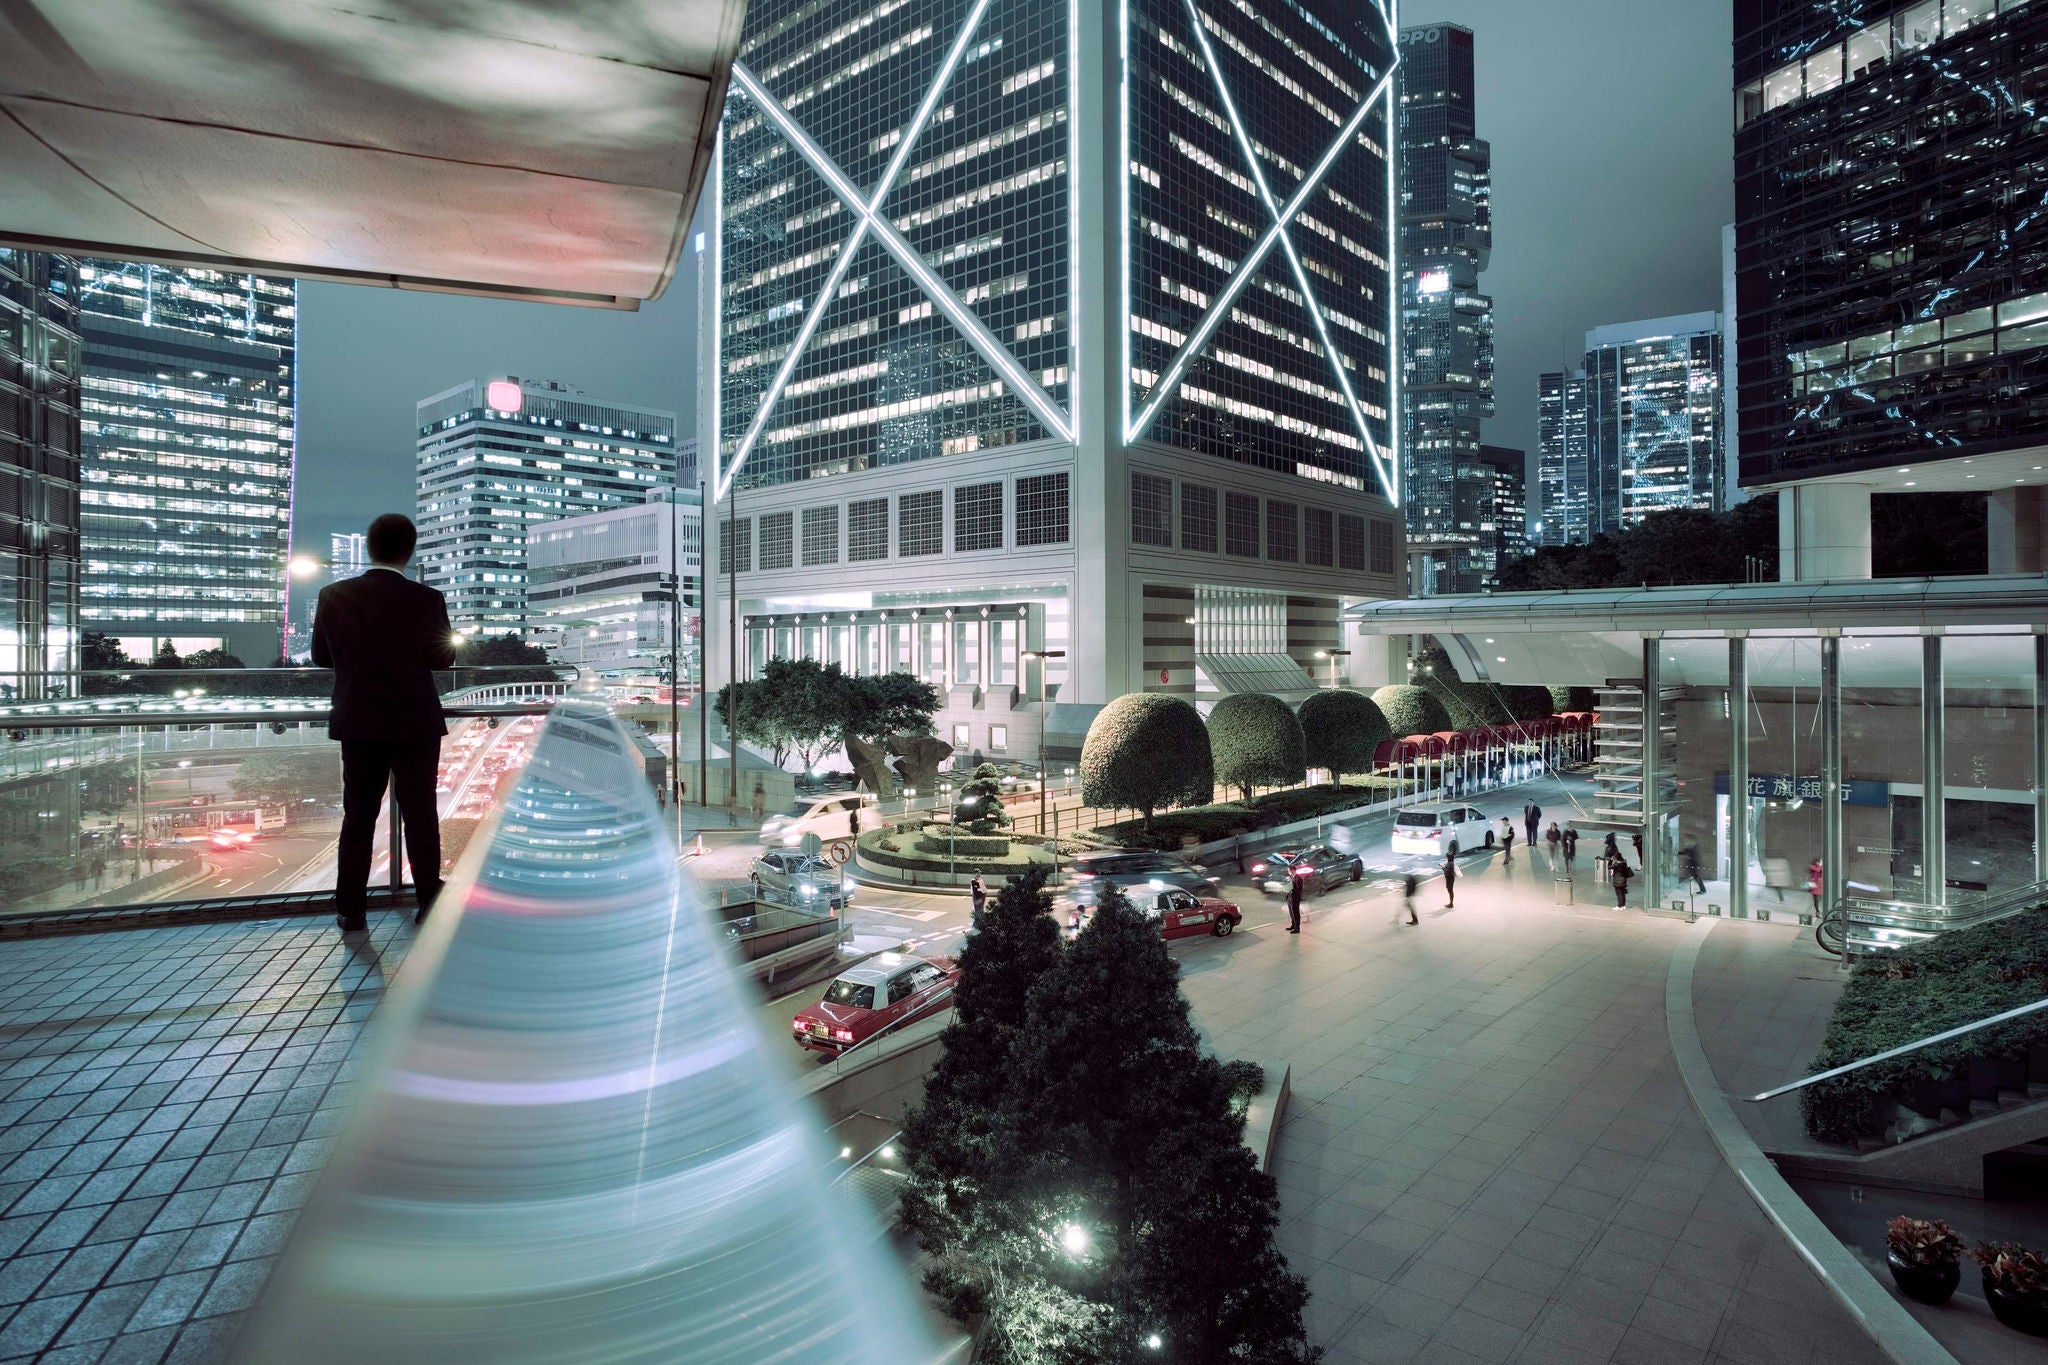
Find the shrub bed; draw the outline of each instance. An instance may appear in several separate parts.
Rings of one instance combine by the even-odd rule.
[[[970,874],[978,870],[997,877],[1007,877],[1033,866],[1053,867],[1055,857],[1051,850],[1021,842],[964,838],[956,841],[956,857],[948,859],[944,837],[932,841],[937,852],[899,851],[902,842],[872,831],[862,835],[859,842],[859,862],[875,868],[911,872]],[[968,853],[970,845],[998,843],[1005,844],[1004,854]]]
[[[1012,841],[1007,837],[992,837],[985,835],[957,835],[949,838],[942,827],[928,827],[913,841],[914,852],[941,857],[952,856],[958,858],[1006,858],[1010,855]]]
[[[2040,999],[2048,990],[2048,908],[2039,908],[2005,920],[1943,935],[1911,948],[1857,963],[1837,1003],[1813,1070],[1825,1070]],[[1846,1143],[1881,1129],[1886,1101],[1924,1107],[1927,1088],[1968,1074],[1972,1061],[2024,1062],[2031,1050],[2048,1046],[2048,1011],[1960,1038],[1808,1088],[1801,1096],[1807,1132],[1818,1140]]]
[[[1378,779],[1369,779],[1357,785],[1304,787],[1266,794],[1245,802],[1226,802],[1182,809],[1154,817],[1149,831],[1139,819],[1099,827],[1093,832],[1120,847],[1166,851],[1180,850],[1191,835],[1197,844],[1252,833],[1269,826],[1357,808],[1382,799],[1393,783]]]

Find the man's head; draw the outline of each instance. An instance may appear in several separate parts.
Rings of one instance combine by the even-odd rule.
[[[402,514],[389,513],[378,516],[367,528],[366,546],[370,560],[375,564],[400,569],[404,568],[412,557],[417,542],[417,533],[413,522]]]

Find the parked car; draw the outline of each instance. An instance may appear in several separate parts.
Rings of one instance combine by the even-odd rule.
[[[1158,923],[1162,938],[1171,939],[1207,934],[1222,937],[1233,933],[1243,918],[1238,906],[1214,897],[1202,896],[1183,889],[1170,889],[1157,892],[1145,907],[1146,913]]]
[[[1495,839],[1493,826],[1484,813],[1472,806],[1454,802],[1437,802],[1417,805],[1401,811],[1396,816],[1391,837],[1391,848],[1394,853],[1443,857],[1454,838],[1461,851],[1493,846]]]
[[[1127,850],[1106,850],[1077,855],[1070,861],[1071,897],[1075,903],[1089,907],[1099,902],[1105,888],[1113,886],[1129,892],[1133,888],[1181,888],[1205,896],[1220,888],[1221,880],[1200,867],[1174,855],[1158,852]]]
[[[938,1012],[949,1003],[960,972],[956,960],[944,957],[926,958],[886,952],[837,976],[820,1001],[797,1014],[792,1025],[794,1041],[806,1050],[835,1056],[856,1047],[889,1027]]]
[[[856,884],[842,876],[842,870],[827,859],[802,854],[792,849],[769,849],[751,865],[750,876],[759,890],[798,905],[816,904],[835,911],[851,904]]]
[[[1304,882],[1304,894],[1316,894],[1336,884],[1359,881],[1363,874],[1363,863],[1360,857],[1333,849],[1324,844],[1276,850],[1260,858],[1249,868],[1256,886],[1269,893],[1284,894],[1292,881],[1298,877]]]
[[[877,828],[881,822],[879,803],[872,793],[834,792],[801,797],[781,812],[765,821],[759,834],[762,844],[792,846],[799,844],[805,834],[817,834],[823,841],[851,836],[853,817],[857,814],[861,831]]]

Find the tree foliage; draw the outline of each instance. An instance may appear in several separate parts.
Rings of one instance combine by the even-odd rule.
[[[1302,702],[1298,714],[1304,741],[1304,760],[1308,767],[1329,770],[1333,783],[1340,783],[1344,774],[1369,772],[1379,745],[1393,736],[1387,719],[1367,695],[1351,689],[1320,689]]]
[[[769,660],[758,677],[738,683],[738,721],[728,717],[732,685],[720,689],[712,703],[717,716],[743,741],[768,750],[779,767],[793,752],[808,770],[825,753],[853,738],[877,742],[899,734],[922,735],[931,733],[931,718],[941,703],[935,688],[903,672],[856,679],[838,665],[805,658]]]
[[[904,1214],[935,1261],[929,1283],[961,1314],[987,1314],[981,1357],[1004,1365],[1171,1360],[1209,1364],[1287,1365],[1318,1359],[1301,1323],[1308,1290],[1273,1246],[1278,1195],[1242,1142],[1243,1120],[1232,1095],[1241,1078],[1202,1052],[1171,960],[1152,922],[1114,893],[1063,955],[1047,929],[1019,925],[1024,906],[995,904],[976,940],[1006,927],[975,967],[974,1009],[951,1029],[924,1103],[905,1123],[912,1168]],[[1062,1237],[1070,1224],[1086,1236],[1078,1253]],[[961,994],[971,995],[964,954]]]
[[[1095,717],[1084,743],[1080,764],[1084,803],[1100,807],[1130,807],[1141,811],[1148,826],[1156,809],[1207,803],[1213,795],[1214,769],[1209,736],[1195,707],[1180,698],[1154,693],[1131,693],[1110,702]]]
[[[1300,783],[1305,775],[1304,738],[1302,727],[1291,706],[1268,694],[1244,693],[1226,696],[1213,707],[1207,725],[1216,780],[1225,786],[1237,788],[1243,799],[1250,800],[1254,786],[1286,786]]]
[[[266,806],[290,806],[307,799],[334,798],[339,794],[339,773],[335,754],[330,750],[257,753],[242,761],[230,786],[236,799]]]
[[[1414,655],[1412,675],[1414,683],[1429,693],[1439,703],[1453,730],[1467,730],[1489,725],[1506,724],[1512,717],[1504,697],[1491,684],[1465,681],[1438,642],[1432,638]]]
[[[1592,711],[1595,706],[1595,695],[1592,688],[1583,686],[1552,685],[1549,689],[1552,714]]]
[[[1397,684],[1379,688],[1372,695],[1371,700],[1384,716],[1394,737],[1398,738],[1455,729],[1440,700],[1417,685]]]
[[[977,833],[989,833],[1011,822],[1001,798],[1003,791],[1000,770],[992,763],[981,763],[959,789],[954,816],[955,824],[966,823]]]

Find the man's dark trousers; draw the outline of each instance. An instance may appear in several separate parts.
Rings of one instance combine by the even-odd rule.
[[[389,784],[402,816],[405,850],[422,910],[430,906],[441,890],[441,856],[436,797],[440,739],[401,742],[372,740],[342,741],[343,821],[338,843],[335,903],[339,918],[358,922],[364,917],[375,829]]]

